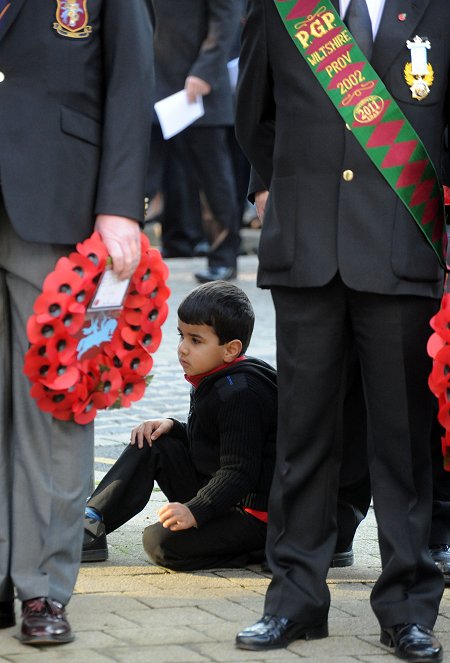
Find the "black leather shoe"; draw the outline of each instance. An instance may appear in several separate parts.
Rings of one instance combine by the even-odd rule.
[[[22,623],[20,640],[24,644],[35,646],[45,646],[72,642],[74,638],[62,604],[48,597],[41,597],[28,600],[22,603],[22,615],[23,619]]]
[[[206,270],[201,272],[195,273],[195,277],[199,283],[205,283],[213,281],[224,280],[228,280],[232,279],[236,277],[236,269],[231,267],[221,266],[211,267]]]
[[[343,567],[347,567],[353,565],[354,561],[354,555],[351,546],[350,549],[334,553],[331,561],[330,568]],[[272,573],[266,558],[261,561],[261,571],[264,573]]]
[[[333,555],[331,563],[329,568],[346,567],[353,565],[354,561],[354,555],[351,545],[348,549],[340,551],[336,550]]]
[[[238,633],[236,637],[236,646],[241,649],[250,650],[268,650],[286,647],[291,642],[297,639],[301,639],[310,640],[323,638],[328,636],[328,624],[325,622],[317,626],[305,627],[284,617],[269,615],[265,615],[258,622]]]
[[[442,571],[444,579],[446,585],[450,585],[450,545],[446,544],[432,545],[429,550],[431,556],[437,567]]]
[[[0,602],[0,629],[8,628],[14,626],[16,622],[14,608],[14,600],[8,601]]]
[[[193,256],[196,257],[205,257],[208,255],[210,247],[208,242],[206,241],[201,241],[196,244],[195,245],[192,251]]]
[[[443,651],[441,645],[431,630],[417,624],[407,623],[405,624],[399,624],[389,628],[382,629],[380,639],[381,643],[391,648],[395,648],[394,654],[403,660],[413,663],[443,662]]]
[[[89,562],[104,561],[108,559],[108,549],[104,523],[95,519],[85,518],[84,521],[84,532],[81,562]]]

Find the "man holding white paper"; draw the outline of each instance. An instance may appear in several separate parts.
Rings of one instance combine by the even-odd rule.
[[[152,0],[155,18],[155,51],[156,101],[162,100],[184,89],[189,103],[203,102],[204,114],[180,133],[165,141],[158,125],[154,125],[152,136],[148,196],[153,197],[160,188],[165,163],[174,144],[180,148],[195,176],[198,188],[204,195],[214,220],[214,230],[210,237],[211,249],[208,255],[208,268],[195,276],[199,282],[233,278],[236,274],[237,257],[239,246],[239,218],[233,170],[226,129],[234,123],[232,95],[227,67],[231,47],[239,28],[241,5],[240,0]],[[175,233],[189,235],[189,228],[169,228],[163,223],[163,240]]]

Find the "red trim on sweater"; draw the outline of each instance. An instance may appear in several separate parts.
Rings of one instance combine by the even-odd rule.
[[[246,359],[247,356],[243,355],[239,357],[228,363],[224,363],[212,370],[205,373],[191,376],[184,374],[185,379],[196,388],[197,388],[202,380],[206,377],[224,369],[234,365],[239,362]]]
[[[246,507],[244,507],[244,511],[248,513],[258,519],[266,523],[268,523],[268,512],[256,510]]]

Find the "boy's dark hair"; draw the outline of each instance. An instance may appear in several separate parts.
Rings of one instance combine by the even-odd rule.
[[[178,310],[178,316],[181,321],[187,324],[211,326],[219,339],[219,343],[222,345],[234,339],[239,339],[242,343],[242,355],[246,350],[250,342],[253,330],[255,317],[253,308],[246,294],[238,287],[226,281],[216,281],[204,284],[191,291],[180,304]]]

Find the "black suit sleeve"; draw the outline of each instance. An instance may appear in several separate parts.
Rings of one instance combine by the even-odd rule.
[[[255,194],[261,191],[267,190],[266,186],[253,167],[252,166],[250,173],[249,185],[248,190],[248,198],[251,203],[254,203],[255,198]]]
[[[143,221],[145,180],[151,127],[153,83],[153,57],[152,30],[147,4],[141,0],[108,0],[104,4],[102,19],[105,84],[105,100],[102,154],[95,213],[111,214],[132,218],[138,221]]]
[[[242,45],[240,59],[240,69],[237,93],[236,124],[236,134],[243,151],[253,167],[260,182],[265,184],[260,188],[269,190],[272,177],[272,164],[275,134],[275,102],[273,96],[273,86],[272,75],[268,61],[265,37],[265,19],[263,3],[259,0],[249,0],[248,13],[242,36]]]
[[[228,61],[233,43],[239,30],[241,15],[241,5],[240,0],[208,0],[208,31],[199,51],[198,57],[190,68],[189,75],[195,76],[209,83],[213,89],[219,72],[223,71]]]

